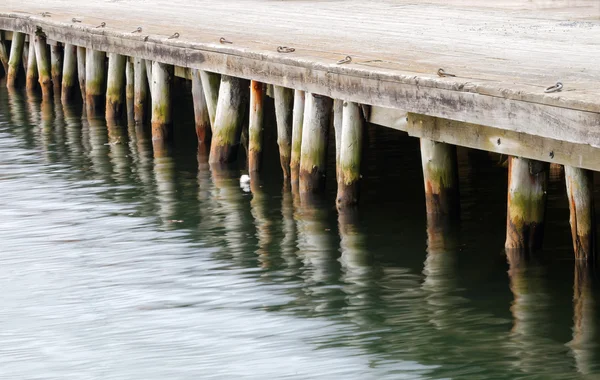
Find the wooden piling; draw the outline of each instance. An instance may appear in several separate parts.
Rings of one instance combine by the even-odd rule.
[[[151,91],[152,97],[152,116],[151,120],[152,126],[152,140],[155,158],[167,154],[167,145],[171,137],[172,117],[172,105],[171,90],[173,79],[174,69],[172,65],[165,64],[157,62],[153,62],[152,67],[152,87]]]
[[[34,38],[35,50],[38,72],[38,80],[42,90],[42,96],[45,100],[50,97],[52,93],[52,86],[50,62],[47,49],[46,35],[41,31],[37,31]]]
[[[106,95],[106,118],[110,120],[117,120],[122,114],[125,102],[124,96],[125,88],[125,73],[126,57],[122,55],[114,53],[109,53],[108,58],[109,58]]]
[[[299,180],[299,172],[302,141],[302,134],[305,103],[305,92],[300,90],[295,90],[294,97],[294,105],[292,123],[292,145],[290,163],[290,168],[291,182],[293,187],[297,185]]]
[[[456,146],[421,138],[420,144],[425,190],[427,213],[455,216],[459,214],[460,207],[458,183],[458,171],[456,151]]]
[[[53,85],[54,93],[57,97],[59,93],[60,94],[62,82],[63,60],[63,51],[62,46],[55,42],[51,47],[51,55],[50,53],[51,61],[51,76]]]
[[[342,125],[343,117],[343,100],[339,99],[334,99],[333,106],[333,124],[335,136],[336,156],[336,178],[340,177],[339,176],[339,168],[341,148]]]
[[[595,250],[596,236],[595,213],[593,197],[593,172],[583,169],[569,166],[565,166],[565,179],[570,211],[570,221],[573,244],[576,259],[592,265],[595,261]]]
[[[26,90],[32,90],[36,88],[38,79],[38,68],[35,50],[35,46],[34,37],[30,35],[30,41],[28,49],[29,50],[28,55],[28,61],[26,75]]]
[[[77,64],[78,78],[81,95],[84,102],[85,102],[86,98],[86,48],[78,46],[77,49]]]
[[[208,110],[207,103],[202,84],[200,70],[193,69],[192,72],[192,93],[194,108],[196,134],[198,139],[198,144],[207,146],[210,144],[211,132],[211,122]]]
[[[15,32],[13,34],[11,45],[10,56],[8,64],[7,77],[6,85],[10,88],[15,87],[18,77],[18,75],[22,60],[23,50],[25,39],[25,33]]]
[[[516,157],[509,157],[508,180],[507,234],[505,246],[507,250],[519,250],[528,251],[540,249],[542,245],[546,198],[546,191],[548,180],[548,164],[533,160]]]
[[[305,102],[304,123],[302,133],[302,139],[299,180],[299,189],[301,194],[306,194],[319,192],[324,186],[325,182],[327,146],[332,104],[332,99],[321,95],[306,93]]]
[[[221,81],[221,76],[218,74],[205,71],[200,71],[200,76],[202,85],[206,100],[207,107],[209,115],[211,126],[215,126],[214,125],[219,94],[219,90]]]
[[[337,180],[338,184],[337,197],[336,202],[338,207],[342,207],[357,204],[359,196],[360,169],[362,156],[363,136],[364,120],[361,108],[359,104],[351,102],[343,102],[342,132],[341,130],[339,162],[338,160],[336,166],[338,169]]]
[[[292,144],[292,124],[293,116],[294,90],[279,86],[274,86],[274,95],[277,129],[277,142],[279,147],[280,161],[284,177],[285,180],[290,177],[291,146]]]
[[[251,81],[250,90],[250,106],[249,129],[249,142],[248,165],[248,169],[251,174],[259,171],[261,167],[262,161],[263,129],[263,106],[265,94],[265,86],[263,83],[255,81]]]
[[[237,157],[237,153],[242,120],[244,116],[243,104],[243,95],[242,80],[239,78],[222,75],[219,91],[218,101],[213,129],[213,134],[209,159],[209,164],[223,164],[233,162]]]
[[[61,98],[63,103],[67,103],[71,101],[74,93],[77,80],[76,73],[77,75],[77,46],[70,44],[64,44],[64,55],[62,77],[62,83]]]
[[[135,124],[134,111],[135,85],[134,84],[134,66],[132,58],[126,58],[126,68],[125,72],[126,76],[126,85],[125,89],[126,103],[127,115],[128,125]]]
[[[106,82],[106,77],[105,52],[97,51],[90,49],[86,49],[86,110],[89,116],[96,115],[101,112],[104,105],[105,90]]]
[[[27,73],[28,62],[29,52],[29,47],[30,45],[29,41],[26,40],[24,43],[22,61],[22,66],[24,70],[24,73]]]
[[[145,113],[149,89],[146,70],[146,63],[144,59],[138,58],[134,58],[134,120],[137,125],[142,125],[145,121]]]
[[[8,70],[9,54],[8,53],[6,45],[5,33],[4,31],[0,31],[0,64],[1,64],[5,74],[6,76],[8,72]]]

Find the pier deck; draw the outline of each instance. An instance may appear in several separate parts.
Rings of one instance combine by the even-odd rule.
[[[571,143],[600,146],[600,4],[593,1],[495,1],[493,6],[474,1],[291,1],[234,0],[219,2],[202,0],[144,1],[136,0],[83,2],[72,0],[44,0],[33,2],[9,0],[0,5],[0,28],[33,33],[36,25],[41,26],[48,38],[105,51],[138,56],[184,67],[190,67],[299,89],[365,104],[398,109]],[[543,90],[559,81],[565,85],[562,92],[547,94]],[[278,45],[296,48],[294,53],[277,53]],[[457,77],[439,77],[436,73],[440,67]],[[353,58],[350,64],[336,64],[348,55]],[[234,43],[219,44],[221,36]],[[139,26],[143,27],[141,33],[131,33]],[[106,28],[95,28],[102,22],[106,22]],[[50,12],[50,17],[42,17],[41,12]],[[179,38],[169,39],[177,31]]]

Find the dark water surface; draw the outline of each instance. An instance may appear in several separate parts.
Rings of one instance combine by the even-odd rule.
[[[403,379],[541,379],[594,378],[599,373],[598,290],[594,276],[574,269],[563,178],[559,169],[552,172],[545,251],[530,260],[508,259],[503,251],[505,229],[506,169],[485,153],[460,149],[462,221],[447,229],[426,221],[418,141],[396,131],[371,126],[368,135],[362,199],[359,210],[340,214],[334,208],[333,152],[330,148],[330,181],[325,201],[312,206],[302,205],[283,187],[271,115],[266,125],[267,145],[264,174],[252,193],[241,190],[239,183],[245,159],[231,172],[211,173],[203,157],[197,153],[189,95],[177,98],[175,150],[173,156],[154,160],[148,132],[125,126],[107,127],[104,120],[82,117],[81,105],[66,107],[17,91],[9,94],[0,82],[0,378],[5,379]]]

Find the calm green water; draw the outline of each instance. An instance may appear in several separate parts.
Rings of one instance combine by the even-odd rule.
[[[272,106],[267,107],[267,149],[262,183],[252,193],[241,190],[238,180],[245,164],[243,153],[238,166],[227,173],[211,173],[204,159],[197,154],[189,94],[183,92],[177,99],[175,153],[170,157],[154,160],[148,132],[122,126],[108,128],[102,120],[88,120],[78,104],[69,109],[20,92],[10,93],[0,84],[0,378],[13,379],[477,379],[545,379],[594,378],[599,373],[598,294],[595,278],[579,271],[575,282],[563,181],[560,171],[552,172],[545,251],[530,260],[508,260],[503,252],[507,171],[482,152],[460,150],[462,221],[451,228],[439,228],[426,221],[418,141],[393,130],[370,127],[360,210],[339,215],[334,206],[335,186],[331,179],[324,202],[312,206],[300,205],[282,185],[274,133]]]

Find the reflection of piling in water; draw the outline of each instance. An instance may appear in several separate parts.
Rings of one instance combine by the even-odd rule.
[[[152,176],[153,154],[151,144],[151,140],[142,127],[136,124],[136,125],[128,125],[129,147],[133,157],[133,169],[139,179],[148,190],[152,185]],[[153,193],[149,189],[148,193]]]
[[[66,126],[66,138],[69,151],[73,160],[81,160],[83,152],[81,129],[81,120],[78,114],[78,110],[73,105],[67,104],[63,104],[63,109],[64,119]]]
[[[173,157],[162,153],[160,156],[154,156],[154,172],[157,189],[157,198],[159,209],[159,215],[162,221],[163,227],[175,227],[173,219],[176,201],[175,194],[174,172],[175,168]]]
[[[117,122],[107,121],[108,137],[109,154],[115,174],[116,179],[123,182],[125,181],[128,173],[130,164],[126,130],[124,126]]]
[[[87,114],[87,121],[89,128],[89,139],[91,150],[89,153],[89,157],[92,163],[92,166],[95,172],[108,179],[112,170],[111,171],[108,155],[109,151],[108,146],[108,133],[106,123],[103,117]]]
[[[19,90],[12,87],[7,88],[8,96],[8,100],[10,116],[11,124],[18,126],[22,126],[25,124],[24,115],[24,96],[23,92]],[[30,114],[32,111],[30,109]]]
[[[281,251],[284,258],[288,264],[293,265],[295,262],[295,254],[297,250],[296,241],[297,237],[296,230],[296,224],[294,218],[294,205],[292,193],[289,188],[284,188],[282,192],[282,199],[281,210],[283,221],[282,223],[283,237],[281,241]]]
[[[588,375],[597,371],[598,367],[597,355],[598,341],[598,337],[596,314],[597,308],[594,291],[594,278],[593,269],[588,266],[585,262],[577,261],[575,263],[574,292],[573,300],[574,312],[574,316],[573,339],[569,344],[576,363],[577,369],[581,374]]]
[[[26,98],[28,113],[28,119],[30,124],[36,126],[34,125],[39,125],[40,117],[40,97],[36,91],[26,90]],[[9,93],[10,95],[10,90]]]
[[[268,201],[268,197],[264,192],[262,188],[262,182],[257,172],[251,178],[250,186],[252,194],[252,199],[250,202],[251,211],[256,229],[256,236],[258,240],[258,247],[257,254],[263,268],[267,268],[271,266],[269,255],[269,245],[272,240],[273,230],[273,224],[268,215],[268,210],[269,206]]]

